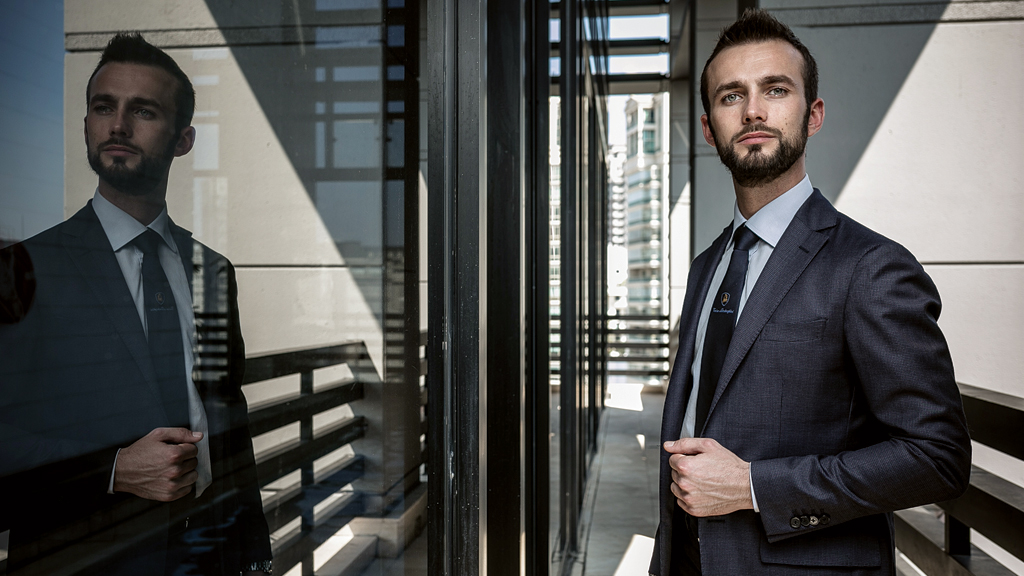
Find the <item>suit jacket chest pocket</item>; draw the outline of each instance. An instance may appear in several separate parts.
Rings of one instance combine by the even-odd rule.
[[[824,336],[827,321],[824,317],[815,319],[792,322],[785,321],[779,322],[773,322],[766,324],[761,334],[761,339],[774,342],[809,342],[819,340]]]

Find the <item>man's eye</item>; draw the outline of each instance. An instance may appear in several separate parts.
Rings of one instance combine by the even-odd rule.
[[[103,105],[98,105],[93,107],[93,111],[98,114],[108,114],[111,110],[110,106]]]
[[[151,118],[155,116],[153,112],[149,110],[145,109],[140,109],[136,112],[140,117],[147,118]]]
[[[776,96],[780,96],[785,95],[788,91],[781,87],[775,87],[769,90],[769,95]]]
[[[739,95],[732,93],[734,94],[728,94],[723,97],[723,102],[728,103],[733,103],[739,100]]]

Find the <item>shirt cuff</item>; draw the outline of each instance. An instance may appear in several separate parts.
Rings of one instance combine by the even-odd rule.
[[[117,458],[120,451],[120,447],[115,454],[115,457],[110,476],[107,494],[114,494],[114,475],[116,470],[116,466]]]
[[[755,513],[759,513],[759,509],[754,489],[752,478],[752,472],[748,469],[748,475],[750,486],[750,492],[752,501],[753,509]]]

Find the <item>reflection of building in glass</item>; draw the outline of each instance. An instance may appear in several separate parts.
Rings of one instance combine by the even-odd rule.
[[[549,246],[549,308],[552,319],[550,325],[550,338],[551,368],[558,368],[558,363],[560,336],[560,322],[559,318],[561,311],[561,152],[560,146],[561,138],[561,106],[559,97],[553,95],[549,100],[549,165],[550,169],[549,178],[550,229]],[[558,383],[558,373],[553,373],[550,378],[553,385]]]
[[[629,266],[626,241],[627,203],[624,171],[626,160],[626,147],[621,145],[611,145],[608,163],[609,169],[608,187],[609,191],[608,220],[608,278],[609,314],[625,314],[628,306],[628,290],[626,284]]]
[[[626,244],[628,251],[628,315],[660,315],[665,313],[667,304],[667,272],[663,262],[666,251],[666,238],[663,224],[666,220],[667,196],[669,185],[669,170],[668,98],[663,94],[633,95],[626,104],[627,126],[626,158],[623,170],[626,192]]]

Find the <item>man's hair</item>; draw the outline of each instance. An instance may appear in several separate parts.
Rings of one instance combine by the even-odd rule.
[[[721,51],[734,46],[778,40],[790,43],[802,56],[804,61],[803,72],[804,92],[807,106],[817,98],[818,74],[816,62],[808,49],[796,36],[790,28],[762,9],[746,9],[738,20],[723,30],[711,55],[705,64],[701,77],[700,89],[703,108],[706,114],[710,114],[710,99],[707,82],[708,67]]]
[[[175,108],[175,134],[191,124],[195,108],[195,94],[193,86],[189,78],[169,55],[160,49],[150,44],[137,32],[120,32],[111,38],[89,80],[87,87],[87,103],[91,96],[90,92],[93,79],[101,68],[108,63],[138,64],[152,66],[165,70],[177,80],[177,88],[174,95]]]

